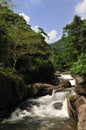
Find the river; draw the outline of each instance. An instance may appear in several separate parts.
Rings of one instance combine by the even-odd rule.
[[[8,119],[4,119],[1,123],[0,126],[0,130],[76,130],[76,125],[74,121],[75,120],[70,119],[68,114],[67,105],[67,96],[71,94],[73,90],[64,92],[59,92],[55,93],[54,89],[52,95],[48,95],[34,99],[29,99],[24,102],[17,107],[14,112],[12,112],[10,117]],[[69,79],[72,85],[74,85],[75,82],[73,78],[69,75],[63,75],[59,78],[68,79]]]

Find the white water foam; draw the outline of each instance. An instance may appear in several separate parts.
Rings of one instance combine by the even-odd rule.
[[[35,101],[40,104],[39,106],[35,105],[36,106],[33,106],[32,110],[34,114],[34,116],[45,117],[68,117],[67,106],[67,102],[66,101],[67,99],[66,98],[69,94],[69,92],[63,92],[55,93],[53,92],[52,96],[48,96],[50,95],[42,97],[37,99],[33,99],[33,101]],[[55,108],[54,105],[54,104],[58,103],[56,104],[60,103],[64,104],[62,105],[62,109],[60,109],[60,110]]]
[[[10,118],[9,119],[5,119],[1,122],[4,123],[11,123],[16,122],[20,120],[23,120],[25,116],[26,117],[38,118],[36,117],[45,118],[55,118],[57,117],[64,118],[62,117],[66,118],[64,117],[68,118],[69,117],[67,109],[67,97],[70,93],[70,91],[64,92],[57,92],[56,94],[54,90],[52,95],[49,95],[45,96],[35,99],[28,100],[30,101],[31,104],[31,102],[35,102],[35,105],[32,105],[32,107],[30,111],[29,110],[28,106],[26,109],[22,110],[19,108],[18,108],[12,113]],[[58,107],[58,103],[62,103],[62,107],[61,109],[55,108],[54,104],[55,105],[56,103]],[[28,103],[30,102],[26,102]]]
[[[64,92],[57,92],[56,94],[54,89],[52,95],[47,95],[42,97],[36,98],[38,99],[33,99],[27,100],[27,104],[32,103],[31,108],[28,108],[31,106],[27,105],[25,109],[18,108],[12,113],[10,118],[9,119],[5,119],[1,122],[3,123],[7,123],[5,122],[11,123],[16,122],[20,120],[23,120],[25,116],[26,117],[37,118],[37,117],[44,118],[69,118],[68,112],[67,109],[67,96],[71,94],[74,94],[74,90],[73,89],[69,89],[71,90],[68,90]],[[61,78],[64,79],[68,79],[69,81],[73,81],[73,85],[75,85],[75,80],[69,75],[61,75],[60,79]],[[62,104],[62,106],[59,110],[58,108],[58,104]],[[57,105],[56,107],[54,106]]]
[[[76,80],[69,74],[61,74],[59,78],[62,80],[62,79],[69,80],[69,81],[73,87],[74,86],[76,85]]]

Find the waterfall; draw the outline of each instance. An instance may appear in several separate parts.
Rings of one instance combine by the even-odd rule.
[[[55,94],[55,89],[53,89],[52,94],[52,98]]]
[[[69,80],[69,81],[73,87],[74,86],[76,85],[76,82],[74,78],[69,74],[61,74],[59,78],[60,80],[65,79]]]

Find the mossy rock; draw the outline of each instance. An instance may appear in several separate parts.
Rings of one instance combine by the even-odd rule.
[[[72,96],[68,96],[67,101],[68,109],[68,113],[70,117],[77,121],[77,104],[76,106],[77,98],[78,98],[77,95],[70,95]]]
[[[0,73],[0,109],[7,108],[7,107],[11,107],[18,104],[25,96],[27,92],[26,86],[25,85],[22,79],[22,78],[15,74],[10,73],[6,73],[4,72],[5,73]]]
[[[33,97],[38,97],[43,96],[48,94],[51,95],[53,90],[53,85],[40,83],[34,83],[36,84],[32,84],[28,85],[28,95],[27,93],[28,98]]]

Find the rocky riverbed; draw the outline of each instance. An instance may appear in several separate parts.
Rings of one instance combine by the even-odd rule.
[[[40,130],[58,130],[76,130],[76,123],[74,119],[69,117],[68,111],[67,108],[67,99],[68,95],[70,95],[74,94],[74,86],[72,83],[76,82],[75,81],[70,75],[60,75],[59,80],[60,78],[60,81],[57,86],[56,84],[54,87],[54,85],[38,83],[32,84],[28,86],[28,100],[24,101],[13,111],[9,117],[4,119],[1,121],[0,130],[9,130],[13,129],[18,130],[28,130],[29,127],[29,130],[35,130],[33,129]]]
[[[58,128],[58,130],[65,128],[63,129],[66,130],[86,130],[86,87],[86,78],[78,75],[73,77],[69,74],[64,73],[60,74],[57,74],[57,78],[59,79],[59,82],[55,85],[43,83],[39,83],[29,84],[27,87],[26,85],[23,93],[23,88],[20,92],[22,93],[18,93],[19,97],[21,97],[21,94],[25,93],[26,100],[27,99],[31,99],[31,101],[29,100],[28,102],[23,100],[24,101],[19,103],[19,101],[22,99],[18,99],[18,105],[16,104],[17,98],[15,101],[14,98],[15,99],[14,96],[11,95],[12,92],[10,91],[10,96],[13,97],[9,99],[8,102],[5,102],[6,97],[9,96],[6,90],[6,94],[4,96],[4,103],[3,100],[0,100],[1,105],[0,112],[1,122],[4,122],[4,126],[3,123],[0,126],[0,130],[9,130],[12,128],[9,128],[15,125],[15,130],[17,130],[17,125],[21,124],[21,122],[25,123],[26,121],[26,119],[29,124],[27,122],[27,124],[31,126],[30,129],[32,130],[35,128],[33,127],[32,129],[32,122],[39,124],[40,130],[41,129],[47,127],[46,130],[48,129],[48,128],[47,124],[45,123],[44,122],[44,126],[40,126],[40,124],[43,124],[40,122],[44,121],[46,122],[46,118],[47,119],[49,124],[51,120],[53,124],[54,124],[52,128],[49,128],[49,129],[52,130]],[[16,81],[15,77],[11,78],[12,77],[7,77],[3,75],[1,78],[3,79],[1,80],[0,81],[1,83],[6,80],[6,81],[10,81],[8,85],[11,86],[12,82],[16,83],[15,84],[20,86],[23,82],[21,84],[21,79],[17,79]],[[65,96],[65,98],[63,95],[63,99],[67,98],[67,102],[66,111],[68,107],[68,114],[66,113],[67,115],[61,118],[60,119],[61,115],[58,116],[58,113],[64,115],[64,111],[62,114],[63,103],[64,104],[61,98],[62,98],[62,93],[60,92],[63,92]],[[33,102],[33,101],[35,98],[37,102],[38,99],[43,99],[43,97],[45,100],[43,101],[47,101],[48,105],[44,102],[44,104]],[[8,104],[9,101],[9,107],[8,105],[7,109],[1,109]],[[34,113],[37,114],[38,118],[37,117],[33,119]],[[41,118],[38,115],[41,115],[46,117],[45,119]],[[27,130],[27,126],[23,127],[25,128],[20,128],[23,130]],[[14,100],[15,102],[15,107],[12,107],[12,104],[14,104]],[[49,100],[52,96],[52,102],[54,103],[50,103],[51,100]],[[4,91],[5,84],[2,85],[4,85],[3,89],[3,93]],[[18,92],[15,88],[14,86],[14,90]],[[50,119],[50,114],[53,117],[51,118]],[[37,121],[35,122],[34,120],[37,118]],[[63,124],[67,124],[65,126],[61,125]],[[29,119],[32,121],[30,125],[30,122]],[[48,97],[48,99],[46,99],[44,98],[46,97]],[[11,103],[11,100],[13,99],[13,102]],[[16,106],[17,108],[17,114],[16,112]],[[62,113],[60,113],[56,110],[58,110]],[[60,120],[61,123],[59,123],[59,118]],[[32,111],[32,107],[33,109],[35,111]],[[10,122],[13,120],[15,122]],[[8,87],[8,90],[11,89]],[[52,114],[55,112],[55,115]],[[56,113],[57,111],[57,115],[56,117]],[[10,113],[12,113],[11,115],[10,117]],[[76,125],[77,123],[77,127],[76,129]],[[4,121],[8,120],[7,121],[7,122]],[[40,123],[37,123],[39,121]],[[23,111],[20,110],[22,109]],[[41,119],[40,121],[38,120]],[[56,123],[57,120],[57,125]],[[37,128],[38,130],[38,125]],[[59,103],[58,101],[59,99]]]

